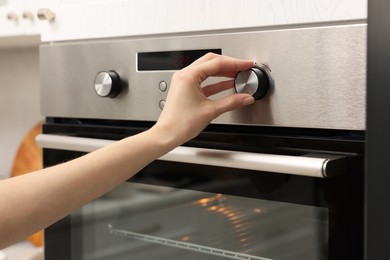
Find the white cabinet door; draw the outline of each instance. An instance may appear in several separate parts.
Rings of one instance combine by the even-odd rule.
[[[57,12],[59,12],[61,5],[65,5],[70,4],[75,5],[77,1],[61,0],[39,0],[32,4],[36,14],[36,17],[39,17],[38,13],[43,10],[45,10],[44,14],[45,13],[49,13],[54,15],[54,18],[51,19],[50,17],[41,16],[38,21],[37,26],[42,38],[42,31],[46,35],[50,35],[53,33],[61,31],[58,27],[59,21],[64,20],[63,17],[58,18]],[[73,17],[71,13],[67,18],[68,23]],[[82,20],[82,17],[77,18]],[[95,0],[91,0],[92,3]],[[61,3],[65,1],[67,3]],[[74,29],[78,30],[77,27]],[[25,0],[28,1],[30,0]]]
[[[28,36],[31,35],[39,35],[40,33],[40,21],[38,20],[37,13],[40,6],[44,4],[42,0],[24,0],[20,12],[24,29],[24,34]]]
[[[43,2],[48,0],[0,0],[0,48],[5,47],[24,46],[35,45],[39,44],[40,29],[37,14],[38,7],[42,5]]]
[[[144,0],[140,1],[130,0],[62,0],[58,5],[53,7],[56,17],[54,21],[46,23],[42,29],[42,41],[52,41],[127,36],[189,32],[246,28],[291,25],[311,23],[344,22],[344,21],[363,20],[367,19],[367,0]]]
[[[17,36],[23,35],[23,29],[22,18],[20,14],[20,10],[22,5],[22,0],[14,0],[10,1],[10,0],[6,1],[2,0],[0,7],[0,37],[4,37]]]

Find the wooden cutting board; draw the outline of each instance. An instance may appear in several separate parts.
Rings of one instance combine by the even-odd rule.
[[[23,139],[16,154],[13,164],[11,175],[12,177],[42,169],[42,149],[36,145],[35,139],[37,135],[41,133],[42,123],[39,123],[31,129]],[[27,238],[31,243],[38,247],[43,245],[43,231],[40,231]]]

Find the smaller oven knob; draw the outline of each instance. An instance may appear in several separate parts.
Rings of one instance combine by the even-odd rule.
[[[118,95],[121,89],[121,84],[119,75],[114,71],[101,71],[103,72],[99,72],[95,78],[95,85],[94,85],[96,93],[101,97],[108,97],[113,98]]]
[[[247,93],[253,96],[255,100],[263,98],[267,93],[270,88],[273,87],[273,80],[270,74],[270,70],[266,66],[262,65],[263,66],[257,66],[245,71],[240,71],[236,76],[234,84],[235,89],[237,93]]]

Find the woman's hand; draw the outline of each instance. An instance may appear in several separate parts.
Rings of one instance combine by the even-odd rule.
[[[169,135],[174,137],[177,146],[195,137],[214,119],[223,113],[240,107],[246,105],[252,104],[254,100],[252,96],[248,94],[232,94],[217,100],[211,100],[208,97],[233,87],[234,81],[232,80],[224,81],[206,86],[201,87],[202,82],[208,78],[213,76],[234,78],[239,71],[249,69],[254,65],[254,61],[241,60],[215,54],[209,53],[195,61],[187,67],[174,73],[165,106],[155,127],[165,129]]]

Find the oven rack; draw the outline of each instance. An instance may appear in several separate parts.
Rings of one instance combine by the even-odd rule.
[[[214,255],[222,257],[231,259],[244,260],[270,260],[272,259],[262,257],[245,254],[226,250],[210,247],[205,246],[197,244],[180,241],[148,235],[143,234],[115,228],[111,225],[108,225],[109,231],[112,234],[132,238],[140,241],[152,243],[157,244],[194,251],[199,253],[203,253],[211,255]]]

